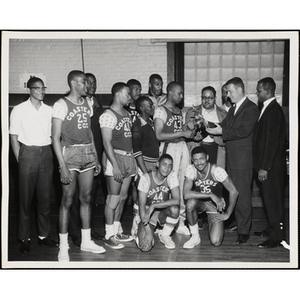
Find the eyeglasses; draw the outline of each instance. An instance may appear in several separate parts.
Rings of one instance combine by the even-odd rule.
[[[206,97],[202,96],[201,99],[204,100],[209,100],[210,101],[215,99],[215,97]]]
[[[33,89],[37,91],[46,91],[47,87],[31,87],[28,89]]]

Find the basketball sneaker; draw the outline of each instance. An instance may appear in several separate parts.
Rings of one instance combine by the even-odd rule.
[[[114,249],[120,249],[124,248],[124,245],[119,242],[116,238],[115,236],[112,236],[108,239],[104,239],[105,242],[105,246],[106,245],[111,248]]]
[[[183,248],[187,249],[191,249],[198,245],[199,243],[200,245],[201,240],[200,235],[195,235],[197,234],[193,235],[192,235],[190,239],[185,243],[184,242]]]
[[[80,247],[82,251],[85,251],[95,253],[104,253],[107,251],[104,248],[98,245],[91,240],[87,241],[83,242],[85,243],[81,243],[81,247]]]
[[[178,228],[176,229],[176,233],[184,235],[186,235],[190,236],[190,231],[188,227],[183,224],[185,223],[180,222]]]
[[[69,251],[68,253],[69,248],[66,244],[65,246],[61,246],[59,247],[58,260],[60,262],[69,262],[70,258],[69,260]]]
[[[133,236],[122,234],[124,233],[118,233],[115,235],[115,239],[119,242],[121,243],[124,242],[128,242],[133,240],[134,238]]]
[[[159,238],[162,243],[164,244],[167,249],[175,249],[176,246],[171,237],[168,235],[159,234]]]

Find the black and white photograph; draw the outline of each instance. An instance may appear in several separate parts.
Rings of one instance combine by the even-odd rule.
[[[2,268],[7,269],[265,269],[298,269],[298,129],[299,37],[297,31],[247,31],[2,31],[1,117],[2,127],[2,167],[1,250]]]

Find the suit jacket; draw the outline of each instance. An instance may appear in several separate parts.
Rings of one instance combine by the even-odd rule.
[[[256,124],[254,131],[253,149],[254,157],[254,167],[257,172],[261,169],[268,171],[275,168],[280,171],[285,172],[286,164],[286,124],[284,115],[282,109],[275,99],[266,107],[264,112],[259,120]]]
[[[99,123],[99,119],[101,115],[104,111],[105,110],[99,102],[97,102],[93,107],[93,115],[91,119],[91,128],[93,135],[95,147],[96,149],[99,162],[101,163],[102,159],[103,148],[103,144],[101,131]]]
[[[253,168],[253,133],[254,127],[259,116],[259,111],[257,105],[247,98],[246,98],[240,107],[235,115],[234,114],[235,107],[231,107],[226,118],[219,124],[223,129],[223,140],[225,141],[227,157],[227,164],[233,169],[240,169],[240,170]]]

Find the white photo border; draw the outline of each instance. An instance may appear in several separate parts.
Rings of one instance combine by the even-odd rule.
[[[298,268],[298,262],[298,154],[298,121],[299,43],[298,31],[250,31],[245,31],[83,31],[2,31],[1,81],[1,99],[2,151],[2,179],[1,236],[2,268],[13,269],[37,269],[41,268],[48,269],[72,268],[105,269],[130,269],[134,268],[139,269],[157,268],[162,269],[166,268],[187,269],[212,269],[216,268],[227,269],[237,269],[241,268],[252,269],[276,268],[281,269]],[[290,217],[290,263],[237,263],[233,262],[227,263],[196,263],[198,262],[188,263],[181,262],[171,263],[149,263],[145,262],[141,263],[111,262],[70,262],[66,264],[62,264],[57,262],[32,262],[8,261],[8,229],[9,205],[8,201],[9,181],[8,156],[9,150],[9,136],[8,132],[9,126],[8,106],[9,84],[9,39],[79,39],[152,39],[184,42],[185,41],[240,41],[289,39],[290,43],[290,93],[289,99],[293,99],[289,104],[290,163],[290,203],[289,207]]]

